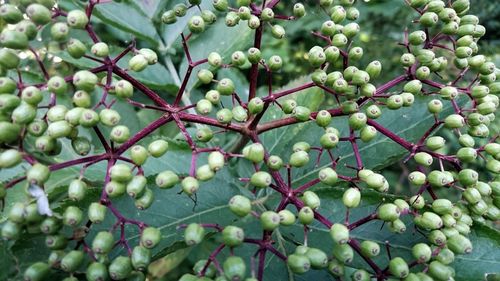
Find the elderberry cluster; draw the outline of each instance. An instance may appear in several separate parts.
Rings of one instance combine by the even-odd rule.
[[[470,0],[403,0],[417,17],[404,33],[399,60],[401,75],[389,81],[379,81],[384,67],[379,59],[363,64],[364,49],[359,46],[358,2],[354,0],[321,0],[303,4],[276,0],[211,0],[206,10],[201,0],[182,1],[156,16],[166,29],[190,15],[180,42],[188,64],[174,96],[168,96],[143,84],[137,75],[162,62],[165,50],[134,42],[119,50],[104,41],[94,27],[96,9],[114,1],[90,0],[69,10],[55,0],[19,0],[0,5],[0,197],[8,207],[2,215],[1,236],[13,247],[32,237],[43,237],[46,258],[26,265],[20,275],[26,281],[59,279],[96,281],[113,280],[147,280],[151,263],[164,256],[162,239],[173,236],[187,249],[211,240],[218,244],[207,257],[196,262],[191,272],[178,275],[181,281],[224,280],[237,281],[268,280],[266,259],[272,257],[282,262],[293,274],[308,276],[320,271],[340,280],[456,280],[454,257],[474,252],[474,243],[468,237],[475,223],[487,224],[500,221],[500,150],[495,125],[500,92],[499,69],[479,52],[478,41],[487,32],[475,15],[469,14]],[[225,199],[233,224],[194,220],[178,225],[178,233],[166,233],[160,225],[149,224],[133,216],[163,202],[154,198],[158,192],[178,191],[174,196],[205,200],[198,192],[211,182],[223,174],[237,178],[245,191]],[[270,40],[286,40],[286,22],[303,20],[318,5],[325,21],[309,35],[316,43],[306,55],[310,70],[305,83],[282,89],[271,79],[282,71],[285,60],[280,55],[263,51],[263,34],[270,33]],[[255,34],[253,46],[225,55],[213,50],[204,58],[190,51],[189,42],[218,22],[222,20],[229,29],[244,26]],[[406,150],[401,160],[408,171],[401,193],[385,175],[383,169],[368,167],[363,148],[384,137]],[[424,106],[433,123],[412,140],[403,138],[383,123],[385,113],[415,111]],[[407,256],[390,255],[391,242],[355,238],[359,227],[377,221],[395,235],[419,236]],[[313,141],[297,141],[283,153],[273,153],[274,144],[263,141],[268,132],[305,126],[314,136]],[[160,129],[178,130],[189,153],[189,165],[175,169],[160,166],[161,172],[150,173],[148,163],[160,159],[176,168],[179,162],[174,153],[179,144],[154,132]],[[135,131],[130,129],[123,106],[157,112],[160,117]],[[341,192],[338,208],[345,212],[345,220],[335,222],[325,214],[324,197]],[[60,49],[71,61],[93,61],[98,67],[77,66],[69,71],[54,67],[59,56],[50,54],[50,48]],[[224,69],[246,71],[249,84],[247,99],[236,81],[217,74]],[[313,88],[336,101],[313,107],[298,95]],[[352,217],[362,207],[365,194],[386,198],[365,216],[353,221]],[[70,172],[61,190],[51,185],[55,172]],[[297,225],[302,230],[290,245],[282,246],[284,235]],[[91,180],[90,168],[105,162],[103,179]],[[205,95],[188,95],[187,84],[192,81]],[[123,200],[131,201],[137,210],[132,213],[118,207]],[[328,241],[311,241],[308,237],[323,230]],[[41,81],[28,77],[26,70],[39,69]],[[295,183],[295,178],[308,173],[314,174],[308,182]],[[226,146],[220,133],[236,140],[236,146]],[[347,146],[354,159],[348,162],[340,150]],[[354,259],[364,260],[363,266],[350,269]],[[131,239],[129,226],[139,240]],[[249,245],[252,253],[239,250]],[[240,163],[244,169],[233,169]]]

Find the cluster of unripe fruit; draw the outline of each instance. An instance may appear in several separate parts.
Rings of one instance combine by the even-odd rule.
[[[453,280],[454,270],[451,265],[455,256],[470,253],[474,247],[467,237],[474,221],[498,221],[500,217],[500,143],[483,141],[491,135],[489,126],[499,105],[500,82],[495,82],[499,72],[495,65],[479,53],[477,41],[486,33],[477,16],[467,15],[469,0],[457,0],[450,6],[443,0],[410,0],[410,6],[421,11],[418,22],[422,30],[409,32],[403,44],[408,51],[399,60],[408,75],[400,93],[377,92],[374,80],[381,74],[382,64],[375,60],[362,67],[353,65],[363,58],[364,50],[354,44],[361,27],[354,21],[360,17],[353,0],[321,0],[320,4],[331,17],[321,25],[317,34],[327,42],[327,46],[313,46],[306,57],[314,70],[311,74],[312,84],[336,94],[341,115],[348,115],[348,125],[359,140],[369,142],[376,138],[380,130],[368,123],[380,117],[385,108],[393,110],[412,106],[419,95],[435,95],[426,108],[446,128],[458,134],[459,150],[448,156],[445,137],[430,136],[410,154],[417,169],[408,175],[410,185],[437,189],[452,188],[459,189],[463,197],[457,202],[442,198],[429,201],[420,193],[409,198],[381,204],[372,214],[372,218],[386,222],[387,228],[398,235],[407,232],[402,216],[412,216],[414,224],[425,233],[428,242],[413,245],[411,252],[416,263],[424,265],[425,272],[411,273],[409,261],[397,256],[389,261],[387,275],[408,281]],[[129,254],[109,259],[115,245],[129,245],[123,237],[117,238],[112,231],[99,231],[86,248],[68,249],[76,242],[81,246],[89,230],[85,225],[85,217],[94,225],[105,221],[109,202],[125,194],[130,195],[139,210],[149,209],[155,198],[141,169],[134,175],[134,169],[144,165],[149,157],[163,158],[170,144],[159,138],[146,146],[135,144],[128,149],[129,163],[116,163],[109,168],[109,179],[103,187],[105,200],[91,203],[85,211],[71,204],[53,216],[40,213],[40,205],[31,198],[27,203],[18,202],[11,207],[1,231],[3,239],[16,240],[24,233],[44,233],[46,247],[52,251],[47,261],[34,263],[23,273],[26,281],[44,280],[52,267],[70,274],[65,280],[78,280],[72,275],[86,265],[86,280],[143,280],[152,256],[152,250],[161,242],[161,233],[159,229],[139,223],[140,244],[130,248]],[[92,102],[92,96],[100,90],[124,100],[132,98],[135,89],[130,81],[98,76],[89,70],[79,70],[70,77],[51,76],[43,86],[27,86],[4,75],[0,79],[0,169],[8,169],[20,165],[27,156],[14,145],[26,133],[36,151],[53,156],[61,154],[63,138],[69,138],[75,152],[85,157],[93,150],[91,140],[79,134],[80,127],[89,129],[101,125],[110,127],[109,139],[119,145],[129,141],[132,133],[126,125],[120,125],[121,114],[109,106],[101,109]],[[270,187],[275,180],[273,174],[286,169],[307,167],[312,149],[327,150],[336,148],[344,136],[332,125],[332,110],[313,112],[292,98],[277,101],[269,97],[255,97],[246,102],[217,110],[214,117],[220,124],[243,123],[263,113],[270,101],[276,102],[285,114],[290,114],[298,122],[312,121],[324,130],[317,143],[297,142],[292,146],[288,159],[278,155],[266,155],[266,144],[255,142],[241,149],[241,157],[264,168],[251,174],[247,182],[258,190]],[[52,23],[50,30],[51,39],[65,45],[67,53],[76,60],[91,55],[97,60],[110,58],[110,47],[102,41],[89,46],[70,35],[71,29],[89,29],[89,16],[82,10],[73,10],[65,14],[66,21],[53,22],[54,0],[38,0],[0,6],[0,18],[11,26],[0,33],[0,65],[2,72],[18,69],[23,63],[18,52],[30,50],[30,42],[36,39],[39,27]],[[199,70],[196,75],[201,84],[216,84],[195,104],[198,115],[209,115],[220,102],[221,96],[233,96],[236,90],[235,82],[228,78],[214,80],[216,70],[222,67],[242,67],[260,64],[270,73],[280,71],[284,61],[277,54],[264,59],[259,48],[233,52],[227,65],[220,54],[213,52],[206,57],[209,68]],[[293,273],[302,274],[312,269],[325,269],[333,275],[343,277],[356,252],[350,244],[352,225],[334,222],[329,229],[334,248],[328,253],[321,249],[301,244],[286,256],[286,263]],[[300,205],[295,212],[288,209],[256,211],[250,198],[238,194],[228,201],[229,210],[238,218],[257,216],[263,231],[270,233],[279,228],[299,224],[305,227],[313,223],[322,200],[312,189],[295,194]],[[208,153],[207,163],[197,167],[193,175],[185,176],[168,169],[156,175],[154,182],[159,189],[170,189],[180,184],[182,192],[190,196],[197,192],[201,182],[210,181],[226,164],[229,154],[219,148]],[[262,29],[265,22],[271,25],[271,35],[278,40],[286,37],[284,26],[269,23],[279,18],[271,8],[254,9],[249,0],[237,0],[237,8],[231,8],[227,0],[213,0],[214,10],[225,14],[225,25],[232,27],[245,20],[250,29]],[[209,260],[200,260],[193,268],[194,274],[183,274],[181,281],[219,280],[256,280],[254,269],[249,275],[248,262],[234,254],[225,259],[220,270]],[[361,191],[364,187],[384,193],[389,191],[390,183],[382,174],[368,169],[359,169],[351,180],[355,185],[344,190],[341,203],[350,211],[361,205]],[[449,55],[455,68],[477,74],[477,82],[467,87],[458,87],[459,81],[442,86],[430,80],[433,74],[449,69]],[[143,48],[135,51],[128,64],[129,71],[140,72],[159,60],[154,50]],[[245,229],[234,225],[228,225],[217,229],[226,248],[235,248],[246,242]],[[50,166],[35,162],[25,173],[29,187],[43,187],[50,177]],[[202,10],[199,15],[191,16],[187,25],[190,32],[201,33],[219,17],[210,10]],[[207,225],[192,223],[184,226],[185,245],[193,246],[204,241]],[[67,198],[83,203],[89,188],[87,181],[81,176],[68,183]],[[199,6],[202,0],[191,0],[163,13],[162,23],[173,24],[191,8]],[[333,187],[344,181],[333,165],[319,170],[317,177],[321,185]],[[456,37],[452,50],[433,51],[436,38],[431,38],[428,30],[435,30],[443,35]],[[359,244],[360,254],[368,259],[380,255],[380,244],[366,239]],[[211,141],[215,133],[207,126],[197,129],[194,138],[200,142]],[[296,2],[287,20],[298,19],[306,15],[305,5]],[[374,273],[360,268],[351,275],[352,280],[370,280]],[[485,159],[484,167],[495,176],[490,180],[473,169],[480,166],[478,155]],[[73,90],[72,107],[56,103],[57,98]],[[455,172],[435,165],[447,159],[461,168]],[[455,104],[455,113],[443,117],[444,101]],[[464,111],[459,105],[464,95],[472,100],[472,108]],[[6,187],[1,183],[0,198],[6,198]],[[55,95],[48,106],[41,105],[49,95]],[[438,88],[435,92],[427,89],[427,85]],[[131,223],[118,217],[119,223]]]

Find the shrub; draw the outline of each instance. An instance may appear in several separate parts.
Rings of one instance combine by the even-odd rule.
[[[496,65],[480,52],[478,42],[487,30],[470,11],[469,0],[405,0],[415,19],[402,33],[399,60],[391,63],[401,74],[385,81],[383,59],[369,58],[372,47],[361,48],[362,30],[357,22],[364,2],[352,0],[324,0],[307,5],[276,0],[261,1],[191,0],[170,6],[166,1],[79,1],[27,0],[1,5],[2,30],[0,36],[0,176],[0,198],[5,202],[2,227],[2,279],[47,280],[142,280],[162,277],[179,280],[288,280],[287,274],[304,276],[307,281],[349,277],[353,280],[389,279],[420,280],[478,280],[500,262],[496,224],[500,217],[500,147],[495,119],[500,90]],[[299,66],[302,77],[284,86],[294,60],[304,60],[265,46],[286,43],[290,23],[307,23],[308,18],[321,17],[322,25],[306,26],[311,47],[304,57],[308,64]],[[463,259],[463,255],[493,256],[489,264],[473,259]],[[192,262],[192,270],[183,267]]]

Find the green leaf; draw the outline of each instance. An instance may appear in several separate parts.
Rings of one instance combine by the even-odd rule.
[[[147,41],[154,46],[158,45],[159,36],[152,20],[134,1],[123,1],[121,2],[108,2],[101,4],[95,6],[93,15],[97,17],[103,22],[130,34],[136,37]],[[72,8],[72,6],[76,4],[80,7],[84,7],[83,3],[73,0],[73,3],[65,1],[63,3],[63,8]]]

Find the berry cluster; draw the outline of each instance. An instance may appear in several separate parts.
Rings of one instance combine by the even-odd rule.
[[[500,217],[500,145],[491,129],[499,103],[500,83],[495,81],[500,71],[479,52],[477,42],[486,32],[476,16],[468,14],[470,0],[405,0],[418,17],[400,44],[405,52],[400,58],[402,75],[384,83],[376,81],[383,70],[380,60],[361,65],[364,49],[356,45],[360,27],[356,21],[360,15],[355,0],[320,0],[319,4],[329,17],[310,36],[322,43],[309,49],[307,57],[311,70],[308,82],[288,89],[276,90],[272,78],[283,66],[283,58],[276,54],[266,55],[261,50],[263,32],[269,32],[275,40],[286,40],[286,31],[281,22],[300,20],[307,15],[305,4],[295,3],[286,9],[291,15],[278,14],[278,1],[212,0],[213,10],[200,8],[201,0],[192,0],[176,5],[159,16],[165,25],[175,24],[192,9],[198,11],[188,19],[187,34],[182,34],[182,46],[188,63],[185,75],[174,98],[163,97],[134,77],[161,59],[153,48],[138,48],[135,41],[118,53],[98,36],[92,24],[96,5],[107,5],[108,0],[90,0],[83,9],[63,10],[52,0],[24,0],[0,5],[0,17],[4,23],[0,36],[0,169],[9,177],[26,167],[22,175],[1,179],[0,198],[4,199],[14,189],[26,189],[26,197],[12,204],[1,227],[2,238],[15,242],[27,235],[43,235],[50,254],[46,260],[33,263],[23,272],[25,281],[45,280],[55,272],[63,272],[66,280],[144,280],[164,234],[158,227],[124,215],[114,202],[128,196],[140,213],[155,203],[155,189],[175,189],[195,200],[205,200],[197,192],[226,169],[230,161],[247,163],[249,170],[236,175],[249,191],[226,199],[236,223],[224,226],[216,222],[190,222],[179,226],[178,236],[188,248],[200,244],[214,234],[222,240],[211,254],[194,265],[193,272],[182,275],[181,281],[208,280],[264,280],[266,255],[282,260],[295,275],[321,269],[343,279],[350,263],[357,257],[366,261],[366,268],[353,271],[351,280],[454,280],[453,258],[473,252],[473,244],[467,237],[474,222],[498,221]],[[382,136],[408,150],[404,164],[410,171],[404,187],[418,190],[409,196],[390,197],[365,217],[352,222],[350,218],[362,204],[363,193],[396,193],[382,172],[365,167],[360,147]],[[189,40],[211,27],[221,16],[229,28],[245,24],[256,33],[253,48],[235,51],[227,58],[216,52],[198,60],[190,53]],[[421,105],[424,98],[434,123],[414,142],[403,138],[376,120],[385,113]],[[390,239],[385,245],[369,240],[360,241],[351,235],[358,227],[378,220],[395,235],[408,235],[407,225],[412,224],[422,239],[411,248],[413,259],[391,255]],[[145,168],[152,158],[169,160],[170,141],[163,138],[147,139],[154,131],[172,123],[180,132],[190,150],[190,165],[179,172],[167,169],[150,176]],[[265,133],[299,124],[309,125],[319,132],[314,142],[297,142],[283,155],[270,154],[272,144],[260,141]],[[49,67],[55,58],[48,58],[36,40],[41,38],[62,47],[73,60],[85,59],[98,63],[98,67],[76,70],[67,76]],[[138,131],[130,130],[117,103],[160,113],[160,117]],[[345,220],[334,222],[322,214],[319,189],[342,193]],[[68,183],[63,198],[52,198],[48,193],[51,174],[75,167],[81,168]],[[297,92],[315,88],[336,99],[336,105],[323,104],[318,111],[296,99]],[[216,79],[219,69],[248,69],[248,100],[243,100],[235,82],[229,78]],[[299,224],[304,230],[293,247],[285,249],[276,245],[281,232]],[[311,247],[308,237],[319,228],[327,229],[334,248]],[[102,186],[86,179],[88,168],[102,162],[107,163]],[[31,84],[22,72],[32,61],[40,69],[44,82]],[[186,87],[190,79],[207,92],[192,105],[187,98]],[[346,169],[338,169],[345,155],[337,153],[340,145],[348,145],[356,161]],[[293,177],[320,165],[324,164],[312,180],[296,186]],[[239,139],[234,147],[226,148],[214,136],[223,133]],[[241,245],[251,245],[256,252],[250,260],[237,252]],[[54,159],[72,148],[78,158],[60,162]],[[127,237],[125,227],[133,227],[140,238],[137,244]],[[267,93],[257,92],[259,75],[267,78]],[[265,117],[271,109],[282,112],[284,118]],[[101,227],[110,213],[114,222],[108,229]],[[387,263],[377,257],[382,254],[381,246],[387,249]],[[257,237],[247,234],[257,226],[262,234]],[[93,43],[89,45],[78,39],[84,33]],[[271,195],[278,196],[279,201],[262,203]],[[120,62],[126,58],[129,63],[124,68]],[[457,150],[446,143],[458,143]],[[100,196],[92,196],[96,186]]]

